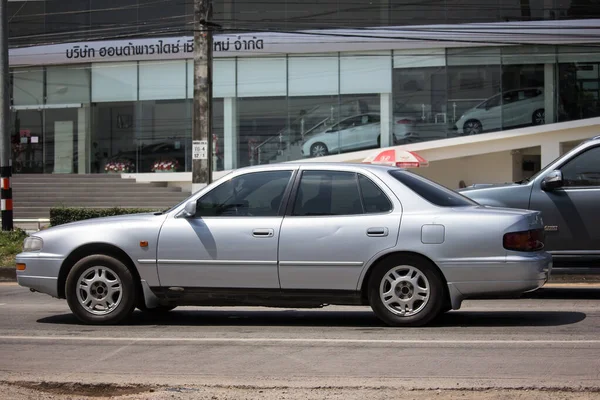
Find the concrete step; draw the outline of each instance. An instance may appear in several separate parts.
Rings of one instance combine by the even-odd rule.
[[[184,200],[186,198],[179,198],[181,199],[157,200],[142,200],[138,199],[126,200],[110,200],[100,201],[91,199],[87,200],[82,200],[78,199],[74,200],[63,200],[43,203],[31,201],[23,202],[14,201],[14,210],[18,210],[22,208],[32,208],[43,207],[47,208],[54,207],[114,207],[122,206],[139,207],[145,208],[148,205],[158,205],[162,208],[174,205]]]
[[[179,188],[172,187],[166,188],[144,187],[129,186],[121,188],[107,187],[90,187],[75,185],[71,187],[66,187],[58,189],[50,187],[30,188],[13,188],[13,198],[19,195],[31,197],[32,195],[41,196],[53,194],[71,194],[75,196],[90,194],[98,195],[105,194],[113,196],[113,195],[126,196],[133,194],[139,194],[143,193],[148,195],[164,193],[165,194],[182,194],[189,195],[189,192],[184,192]]]
[[[126,199],[145,200],[149,199],[162,200],[167,200],[185,198],[189,196],[188,194],[181,192],[153,192],[143,193],[131,191],[126,193],[119,192],[118,195],[111,192],[104,192],[92,193],[94,192],[69,193],[65,192],[61,193],[52,192],[48,193],[40,193],[36,196],[26,193],[14,193],[13,200],[18,201],[27,201],[38,202],[51,201],[63,199],[69,200],[78,199],[86,200],[87,199],[103,199],[107,200],[116,199]]]
[[[138,183],[133,179],[122,179],[120,174],[56,175],[25,175],[15,175],[12,181],[14,204],[14,218],[49,218],[50,208],[63,206],[89,208],[110,208],[114,207],[131,208],[142,208],[160,210],[168,209],[189,197],[190,193],[175,187],[169,187],[166,182],[157,183]]]

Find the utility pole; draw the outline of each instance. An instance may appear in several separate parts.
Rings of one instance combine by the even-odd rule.
[[[0,0],[0,183],[1,212],[2,224],[2,231],[13,231],[13,213],[12,200],[11,177],[12,168],[9,123],[9,105],[10,99],[9,92],[8,31],[7,0]]]
[[[213,58],[212,9],[211,0],[194,0],[194,85],[192,142],[193,146],[192,153],[192,191],[193,193],[212,182],[212,161],[213,157],[212,146],[212,64]]]

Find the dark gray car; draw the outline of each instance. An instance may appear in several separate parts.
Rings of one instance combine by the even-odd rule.
[[[554,266],[558,268],[573,267],[600,267],[600,135],[586,141],[549,164],[532,178],[517,183],[496,185],[475,185],[459,190],[462,194],[484,205],[525,209],[541,211],[546,233],[546,250],[553,255]]]

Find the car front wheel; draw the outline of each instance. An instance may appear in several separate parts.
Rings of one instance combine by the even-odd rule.
[[[463,134],[466,135],[473,135],[480,134],[483,130],[483,128],[481,122],[477,120],[470,120],[466,122],[465,123],[463,127]]]
[[[131,271],[120,261],[112,257],[104,255],[93,255],[84,258],[77,262],[68,275],[66,283],[66,296],[69,307],[75,316],[83,322],[93,324],[116,324],[128,318],[135,308],[136,288]]]
[[[323,143],[319,142],[317,142],[310,147],[310,153],[311,157],[318,157],[325,156],[328,154],[328,150],[327,146]]]
[[[445,293],[443,282],[435,268],[431,263],[417,257],[407,256],[400,259],[390,259],[377,266],[370,278],[368,286],[369,290],[368,296],[370,304],[377,317],[390,326],[421,326],[428,323],[441,313]]]

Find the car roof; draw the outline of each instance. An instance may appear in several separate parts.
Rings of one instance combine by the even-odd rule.
[[[404,170],[404,169],[392,166],[361,163],[337,162],[314,162],[292,161],[293,162],[277,163],[245,167],[239,169],[239,170],[266,169],[270,167],[278,167],[278,168],[286,166],[301,167],[313,167],[318,166],[330,168],[345,167],[350,167],[376,171],[395,170]]]

